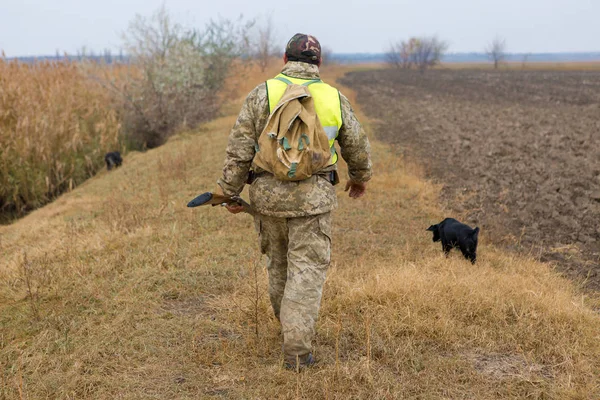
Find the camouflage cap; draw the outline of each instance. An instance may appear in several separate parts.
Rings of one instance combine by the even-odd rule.
[[[285,54],[287,55],[289,61],[297,61],[315,64],[319,64],[321,57],[321,47],[319,41],[314,36],[298,33],[297,32],[289,41],[286,46]]]

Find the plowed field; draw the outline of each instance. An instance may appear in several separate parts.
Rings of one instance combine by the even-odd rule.
[[[483,242],[501,243],[535,255],[546,261],[556,261],[559,268],[570,276],[585,279],[587,286],[600,289],[600,72],[443,70],[429,71],[425,74],[398,70],[376,70],[348,74],[342,82],[356,90],[362,108],[374,121],[373,131],[377,137],[395,146],[398,152],[420,164],[428,176],[444,185],[442,201],[446,204],[447,213],[464,219],[466,223],[481,225]]]

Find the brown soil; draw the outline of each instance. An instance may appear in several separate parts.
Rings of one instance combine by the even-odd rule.
[[[374,120],[373,129],[377,137],[397,146],[398,151],[422,165],[428,176],[444,184],[442,200],[448,204],[448,209],[467,223],[481,225],[484,241],[504,244],[531,253],[545,261],[555,260],[560,269],[572,277],[585,278],[587,287],[600,289],[600,72],[438,70],[425,73],[397,70],[380,70],[351,73],[341,81],[358,92],[358,100],[366,114]]]

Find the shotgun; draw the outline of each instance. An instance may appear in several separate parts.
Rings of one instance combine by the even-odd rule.
[[[186,206],[191,208],[200,206],[207,205],[215,206],[220,205],[224,206],[230,204],[235,204],[239,205],[243,207],[243,211],[251,215],[255,215],[255,212],[251,205],[238,196],[228,196],[222,195],[215,193],[207,192],[198,196],[189,202]]]

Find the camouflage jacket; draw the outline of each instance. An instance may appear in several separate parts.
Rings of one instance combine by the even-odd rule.
[[[316,175],[304,181],[279,181],[269,174],[264,174],[255,180],[250,187],[250,201],[259,213],[270,216],[287,218],[321,214],[332,210],[337,207],[337,198],[332,184],[322,176]],[[261,83],[247,97],[236,122],[230,133],[223,170],[223,176],[217,181],[225,195],[238,195],[242,191],[251,168],[258,173],[263,171],[252,163],[255,153],[255,145],[267,122],[269,111],[266,83]],[[343,159],[347,162],[350,179],[356,182],[367,182],[371,177],[370,145],[367,137],[356,117],[347,98],[340,93],[342,112],[342,124],[337,139]],[[320,79],[318,67],[307,63],[289,61],[281,72],[288,76],[304,79]],[[325,171],[335,170],[337,166],[329,166]]]

